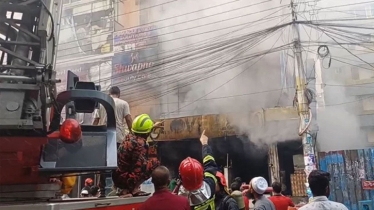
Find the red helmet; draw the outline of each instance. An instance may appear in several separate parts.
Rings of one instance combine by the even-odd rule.
[[[223,176],[225,175],[220,172],[218,170],[216,173],[216,177],[218,177],[220,181],[220,183],[223,187],[227,187],[227,183],[225,177]]]
[[[93,180],[91,178],[87,178],[85,181],[85,185],[89,185],[93,184]]]
[[[179,167],[179,171],[182,182],[183,187],[187,190],[189,191],[193,191],[198,189],[202,186],[204,177],[204,171],[203,167],[201,163],[195,159],[188,157],[182,161]]]

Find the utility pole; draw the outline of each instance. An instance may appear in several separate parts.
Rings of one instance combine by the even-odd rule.
[[[302,53],[300,41],[300,37],[299,26],[297,22],[297,15],[295,10],[295,6],[293,0],[291,0],[292,18],[292,26],[294,37],[293,43],[294,51],[294,62],[296,86],[297,101],[297,105],[298,113],[300,117],[300,123],[299,134],[302,138],[303,150],[304,156],[305,172],[307,177],[312,170],[316,169],[316,157],[313,144],[312,136],[308,132],[308,128],[310,124],[311,113],[309,107],[308,101],[305,94],[306,86],[306,77],[303,64],[302,57]]]

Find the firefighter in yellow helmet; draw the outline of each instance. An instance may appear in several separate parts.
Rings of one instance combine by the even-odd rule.
[[[118,167],[112,174],[113,183],[117,189],[117,195],[124,197],[146,196],[150,194],[140,191],[140,186],[145,180],[149,179],[153,170],[160,165],[159,161],[155,158],[149,158],[148,151],[149,147],[147,140],[154,128],[159,127],[161,123],[153,123],[152,119],[146,114],[141,114],[134,119],[132,125],[132,133],[128,134],[118,148],[117,157]]]

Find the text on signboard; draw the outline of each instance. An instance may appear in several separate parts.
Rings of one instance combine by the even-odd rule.
[[[129,65],[115,64],[114,67],[114,73],[117,74],[129,72],[138,72],[145,69],[150,68],[155,64],[152,62],[147,62],[145,63],[140,63]]]

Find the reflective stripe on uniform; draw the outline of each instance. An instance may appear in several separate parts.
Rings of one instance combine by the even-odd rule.
[[[203,162],[204,163],[205,163],[211,160],[212,161],[214,161],[214,157],[210,156],[212,155],[208,155],[204,157]]]
[[[215,210],[215,201],[214,203],[215,196],[213,196],[213,197],[202,204],[194,207],[194,210],[207,210],[210,206],[210,210]]]
[[[207,210],[210,206],[210,210],[215,210],[215,204],[214,199],[215,201],[215,197],[213,194],[213,197],[209,199],[202,204],[194,207],[194,210]],[[212,174],[208,172],[204,172],[204,176],[207,177],[211,178],[213,179],[216,184],[217,182],[217,181],[216,177]],[[212,191],[214,192],[210,192],[214,194],[216,192]],[[210,156],[205,156],[208,157]],[[205,162],[205,157],[204,160]]]
[[[213,179],[215,183],[217,183],[217,179],[216,176],[208,172],[204,172],[204,176],[207,177],[212,178]]]

